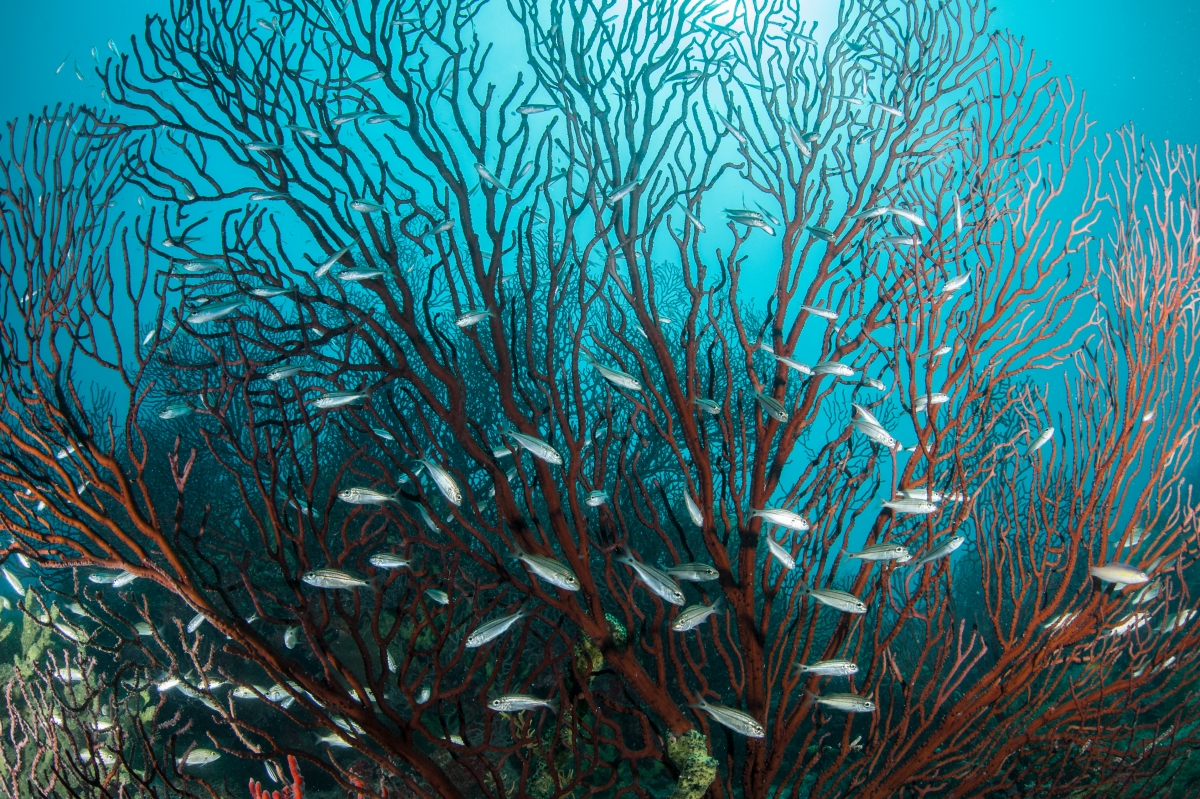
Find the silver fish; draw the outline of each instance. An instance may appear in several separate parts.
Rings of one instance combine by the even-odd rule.
[[[585,499],[585,504],[590,507],[598,507],[607,503],[610,498],[608,492],[601,490],[595,490],[588,493]]]
[[[1148,582],[1149,578],[1145,571],[1127,564],[1113,562],[1102,566],[1093,566],[1089,568],[1090,575],[1104,582],[1128,584],[1138,584]]]
[[[818,306],[802,305],[801,310],[830,321],[836,321],[839,316],[838,312]]]
[[[775,355],[776,362],[781,363],[799,373],[806,376],[811,376],[815,374],[813,368],[792,358],[780,355]]]
[[[873,424],[865,419],[856,419],[851,423],[855,430],[863,434],[874,441],[889,449],[898,449],[900,445],[893,436],[882,427],[876,424]]]
[[[1200,611],[1188,609],[1183,609],[1177,613],[1166,616],[1158,629],[1159,632],[1170,632],[1181,628],[1187,624],[1200,613]]]
[[[519,447],[528,451],[536,457],[554,465],[563,465],[563,459],[559,452],[542,439],[518,432],[510,427],[500,431],[501,435],[513,439]]]
[[[384,270],[374,268],[364,267],[362,268],[354,268],[345,270],[338,275],[338,279],[344,282],[361,282],[378,278],[386,274]]]
[[[955,214],[955,233],[961,233],[964,226],[964,220],[962,211],[960,198],[956,195],[952,196]]]
[[[19,579],[6,568],[0,566],[0,572],[2,572],[5,580],[13,590],[18,597],[24,597],[25,593],[24,588]],[[92,574],[89,579],[99,576],[100,575]],[[92,582],[99,582],[96,579]]]
[[[764,394],[756,391],[755,398],[768,416],[783,423],[787,423],[789,416],[782,403],[770,396]]]
[[[433,601],[438,604],[444,606],[449,604],[449,597],[446,591],[438,589],[427,589],[424,593]]]
[[[709,415],[715,416],[721,414],[721,406],[713,400],[706,398],[697,398],[692,401],[701,411]]]
[[[591,353],[584,351],[580,356],[582,360],[590,365],[607,381],[619,387],[634,391],[643,391],[643,385],[635,378],[622,370],[600,364]]]
[[[325,392],[309,402],[311,405],[320,409],[332,409],[360,403],[368,396],[369,392],[359,390],[355,391],[335,391]]]
[[[799,590],[817,602],[846,613],[863,614],[867,613],[867,606],[855,596],[847,592],[828,588],[819,588],[813,589],[801,584]]]
[[[570,591],[580,591],[580,585],[576,576],[570,568],[554,559],[538,555],[529,554],[518,548],[509,556],[523,562],[532,573],[555,586]]]
[[[508,193],[508,187],[503,184],[500,180],[485,167],[480,164],[476,164],[475,168],[481,179],[485,182],[491,185],[502,192]]]
[[[911,559],[911,554],[906,547],[895,544],[880,543],[865,547],[857,552],[847,552],[847,557],[870,561],[885,561],[894,560],[900,562],[905,562]]]
[[[354,245],[351,243],[338,250],[327,258],[328,259],[318,266],[314,273],[315,278],[319,278],[327,274],[338,261],[349,252]]]
[[[378,203],[365,198],[352,198],[348,207],[357,212],[366,214],[377,213],[383,211],[384,207]]]
[[[494,313],[489,310],[470,310],[465,312],[456,319],[455,324],[458,327],[463,329],[477,325],[488,317],[493,317]]]
[[[882,502],[883,507],[891,510],[896,513],[921,514],[930,514],[938,511],[938,504],[925,500],[905,498],[901,498]]]
[[[703,527],[704,521],[703,513],[698,503],[694,500],[689,492],[684,490],[684,497],[686,508],[689,516],[694,525],[698,527]]]
[[[357,487],[343,490],[338,493],[339,499],[350,504],[369,505],[377,505],[397,501],[397,493],[385,493],[369,488]]]
[[[938,293],[941,295],[946,295],[954,293],[966,285],[971,279],[972,273],[968,272],[949,280],[943,284]]]
[[[666,569],[666,573],[678,580],[697,582],[713,581],[719,579],[719,572],[711,565],[699,563],[686,563]]]
[[[391,441],[395,441],[394,436],[388,431],[384,428],[379,428],[373,427],[372,429],[373,433],[383,439]]]
[[[191,750],[186,756],[179,761],[179,765],[200,766],[213,762],[221,757],[220,753],[211,749],[203,748],[197,748]]]
[[[863,712],[869,713],[876,711],[876,706],[872,700],[855,694],[847,693],[834,693],[821,696],[806,692],[816,703],[832,709],[850,713]]]
[[[188,323],[194,325],[202,324],[223,319],[235,313],[241,308],[247,305],[246,299],[235,299],[219,303],[208,303],[198,310],[190,313],[184,320]]]
[[[688,706],[700,710],[706,713],[716,722],[732,730],[748,737],[760,738],[765,737],[765,728],[753,717],[743,711],[722,705],[708,703],[702,699]]]
[[[1055,431],[1055,427],[1050,427],[1043,431],[1035,438],[1031,442],[1024,452],[1024,457],[1029,457],[1053,438]]]
[[[631,193],[637,186],[640,181],[634,180],[615,189],[606,197],[605,202],[607,206],[612,206]]]
[[[207,619],[203,613],[197,613],[189,622],[186,627],[187,633],[194,633]]]
[[[185,417],[191,414],[194,409],[189,404],[182,402],[177,402],[166,405],[158,414],[159,418],[167,420]]]
[[[843,660],[823,660],[810,665],[800,664],[797,668],[797,672],[811,674],[819,676],[848,676],[858,672],[858,666],[854,662]]]
[[[338,748],[352,748],[353,745],[342,738],[339,733],[332,733],[318,734],[316,739],[319,743]]]
[[[422,686],[416,695],[415,699],[418,704],[424,704],[428,702],[431,696],[431,689],[427,686]]]
[[[296,375],[303,371],[305,367],[284,363],[272,367],[264,374],[265,378],[270,381],[275,382],[287,379]]]
[[[965,538],[961,536],[954,536],[936,547],[926,555],[910,564],[913,566],[918,567],[937,559],[948,556],[965,543]]]
[[[835,361],[819,362],[813,369],[814,375],[822,375],[831,374],[840,377],[849,378],[854,376],[855,370],[851,367],[845,364]]]
[[[761,518],[768,522],[784,528],[802,532],[810,529],[810,523],[803,516],[783,508],[766,507],[761,509],[751,508],[751,518]]]
[[[519,621],[530,614],[523,608],[519,608],[515,613],[485,622],[469,634],[464,645],[468,648],[477,648],[501,636]]]
[[[363,587],[370,587],[367,582],[344,571],[326,568],[313,570],[305,573],[300,578],[305,584],[322,589],[338,590],[343,589],[348,590]]]
[[[418,462],[424,466],[436,486],[447,501],[456,506],[462,505],[463,493],[458,483],[449,472],[438,464],[422,457]]]
[[[672,577],[656,568],[635,559],[629,550],[624,550],[622,555],[613,559],[630,566],[651,592],[670,603],[681,606],[685,605],[686,599],[678,584]]]
[[[284,637],[284,644],[289,650],[294,648],[299,641],[300,626],[290,626],[285,630]]]
[[[926,411],[928,407],[948,403],[950,398],[947,393],[936,392],[920,396],[915,399],[913,408],[914,412],[922,412]]]
[[[495,698],[488,703],[488,707],[495,711],[502,712],[511,712],[531,710],[542,708],[547,708],[557,713],[559,705],[559,698],[547,699],[541,699],[535,696],[519,694],[510,694]]]
[[[774,539],[770,534],[766,534],[765,539],[770,554],[782,565],[785,570],[791,570],[795,568],[795,560],[789,551],[777,542]]]
[[[672,625],[672,629],[677,632],[686,632],[697,628],[710,616],[721,613],[722,598],[719,598],[710,605],[698,604],[687,607],[681,612]]]
[[[381,553],[370,556],[369,563],[377,568],[392,569],[405,568],[409,567],[411,563],[411,559],[394,554],[388,553]]]
[[[900,207],[893,207],[892,212],[897,216],[902,218],[919,227],[927,227],[926,222],[921,216],[914,212]]]

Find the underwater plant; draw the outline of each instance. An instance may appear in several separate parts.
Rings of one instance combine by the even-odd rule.
[[[1198,738],[1190,672],[1199,641],[1188,581],[1199,541],[1185,475],[1198,428],[1199,179],[1193,150],[1151,147],[1129,131],[1096,139],[1071,85],[990,24],[990,10],[975,0],[843,1],[827,34],[792,0],[727,3],[594,0],[272,2],[266,17],[244,2],[176,1],[100,71],[111,108],[62,108],[9,128],[0,176],[0,518],[4,575],[31,634],[54,640],[6,671],[5,788],[16,796],[241,796],[253,775],[284,783],[283,762],[306,797],[838,797],[1163,795]]]

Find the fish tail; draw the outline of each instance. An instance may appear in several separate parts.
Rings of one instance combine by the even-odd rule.
[[[711,606],[713,614],[723,614],[723,609],[724,597],[718,597]]]
[[[559,698],[556,697],[546,701],[546,706],[550,709],[557,715],[559,711],[560,702]]]

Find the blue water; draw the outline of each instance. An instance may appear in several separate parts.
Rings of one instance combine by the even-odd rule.
[[[1076,87],[1087,91],[1089,113],[1101,129],[1114,129],[1131,121],[1152,139],[1184,143],[1200,142],[1200,2],[1192,0],[995,0],[996,24],[1026,37],[1026,42],[1051,63],[1054,73],[1071,75]],[[0,8],[0,120],[31,113],[54,101],[100,103],[98,81],[89,75],[82,83],[73,76],[74,62],[87,74],[95,65],[89,50],[96,46],[103,61],[109,54],[105,43],[112,37],[124,53],[131,35],[142,30],[145,14],[168,12],[166,2],[89,2],[85,0],[51,0],[47,2],[14,2],[6,0]],[[826,11],[833,3],[825,0],[807,5],[817,11]],[[69,59],[60,73],[54,73],[69,52]]]

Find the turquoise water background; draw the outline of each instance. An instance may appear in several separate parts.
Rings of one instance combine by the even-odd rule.
[[[1087,91],[1090,115],[1098,122],[1097,132],[1131,122],[1152,140],[1200,144],[1200,1],[1188,0],[994,0],[996,27],[1006,27],[1021,35],[1060,74],[1070,74],[1077,87]],[[29,114],[57,101],[100,103],[100,82],[89,74],[95,66],[90,50],[95,45],[102,61],[110,54],[106,43],[111,37],[125,53],[131,35],[142,30],[146,13],[167,12],[166,2],[71,0],[20,2],[2,0],[0,20],[0,117],[6,122],[15,116]],[[816,18],[830,15],[836,0],[819,0],[810,5]],[[76,60],[87,79],[78,82],[72,66]],[[66,64],[58,74],[54,71],[69,53]],[[266,3],[257,4],[263,15],[269,11]]]

